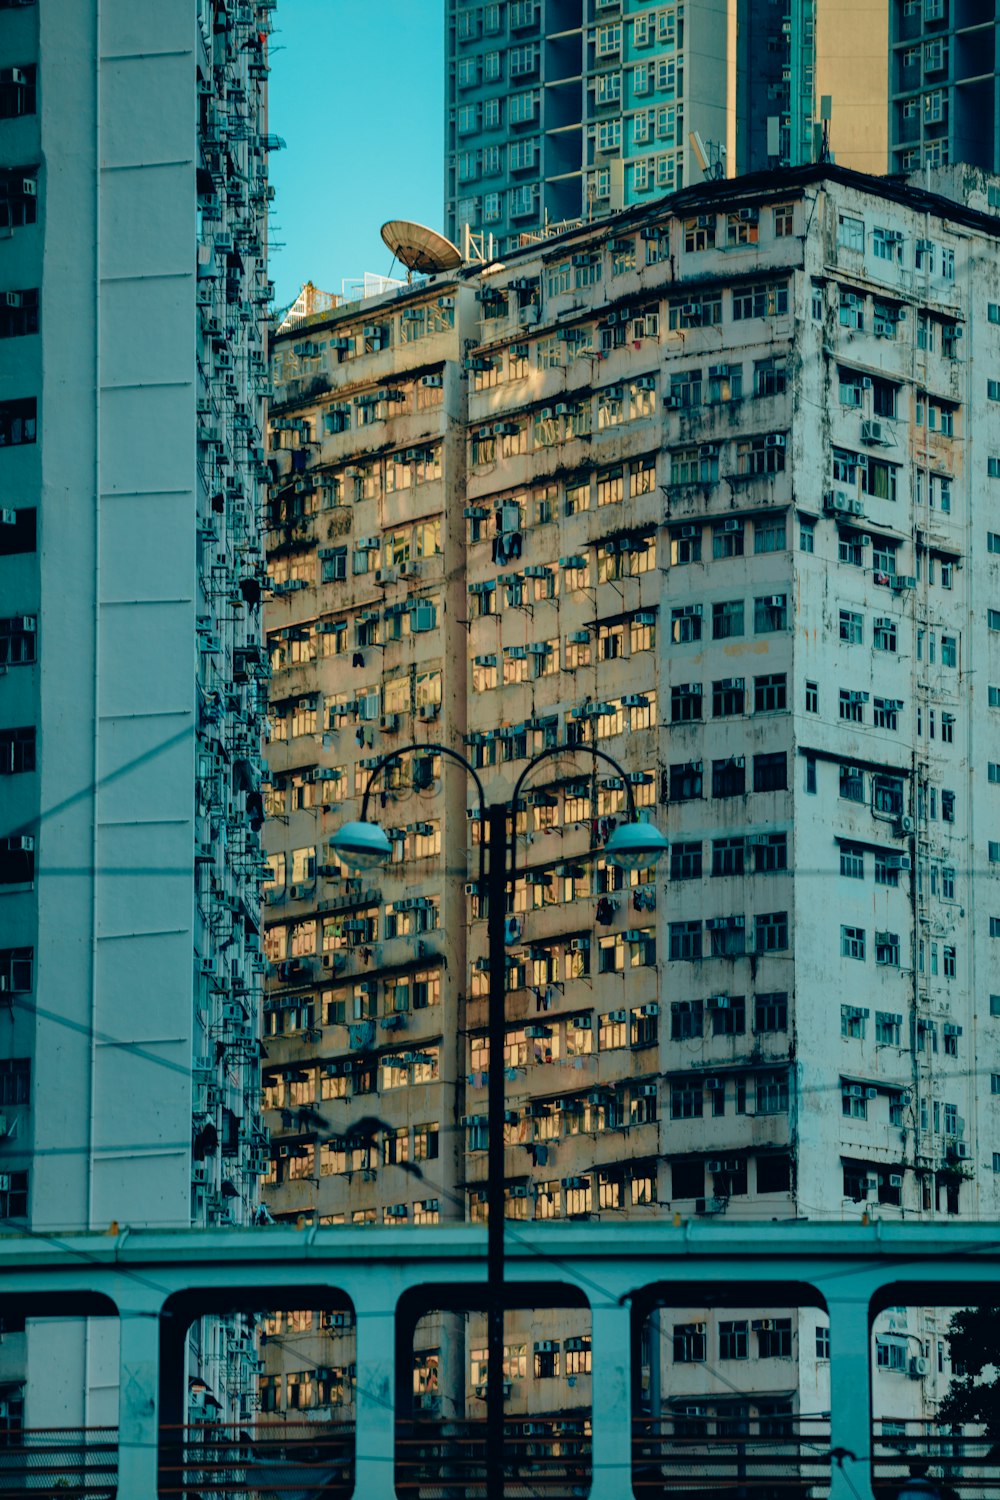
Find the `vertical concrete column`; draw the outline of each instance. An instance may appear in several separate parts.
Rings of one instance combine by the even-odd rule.
[[[871,1344],[868,1295],[859,1295],[856,1287],[841,1297],[832,1289],[823,1288],[830,1314],[831,1448],[843,1450],[855,1456],[832,1460],[830,1500],[871,1500],[871,1425],[870,1390]]]
[[[632,1413],[630,1393],[630,1358],[631,1312],[628,1304],[598,1301],[595,1296],[592,1300],[592,1385],[593,1391],[592,1426],[593,1478],[591,1493],[595,1500],[601,1497],[625,1497],[631,1495],[632,1441]]]
[[[130,1285],[126,1296],[119,1300],[119,1419],[118,1494],[133,1500],[157,1500],[159,1417],[160,1312],[163,1298],[154,1292],[144,1298],[140,1287]]]
[[[356,1415],[355,1449],[356,1475],[354,1494],[364,1500],[394,1500],[395,1410],[395,1298],[388,1294],[383,1301],[366,1303],[356,1300],[356,1371],[355,1403]]]

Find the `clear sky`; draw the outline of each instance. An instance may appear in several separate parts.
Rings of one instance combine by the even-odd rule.
[[[276,285],[276,308],[285,307],[307,279],[327,291],[340,292],[342,279],[358,279],[367,271],[389,275],[391,254],[381,242],[378,229],[389,218],[411,218],[440,230],[443,226],[443,0],[279,0],[272,37],[269,97],[270,130],[285,139],[287,149],[270,155],[270,179],[277,193],[272,208],[270,274]]]

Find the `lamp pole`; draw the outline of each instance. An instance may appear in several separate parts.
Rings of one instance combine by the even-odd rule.
[[[489,976],[487,1029],[489,1049],[487,1108],[487,1381],[485,1458],[486,1500],[504,1500],[504,1293],[505,1081],[504,1058],[506,1023],[506,891],[516,883],[516,817],[520,791],[528,775],[547,759],[579,752],[608,763],[621,778],[627,793],[629,824],[615,830],[605,848],[607,858],[628,868],[643,868],[655,862],[668,841],[652,825],[638,824],[634,793],[623,768],[610,754],[594,746],[553,746],[542,751],[529,762],[517,780],[510,801],[487,804],[482,782],[476,770],[462,754],[442,745],[413,743],[396,749],[381,758],[371,771],[363,795],[360,822],[346,824],[329,842],[345,862],[365,866],[387,859],[392,847],[383,831],[366,820],[372,788],[385,767],[409,754],[443,755],[463,765],[478,789],[481,828],[479,893],[486,898]]]

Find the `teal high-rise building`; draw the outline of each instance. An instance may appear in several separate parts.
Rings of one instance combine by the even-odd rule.
[[[811,161],[816,153],[818,104],[816,0],[702,0],[654,5],[640,0],[446,0],[446,225],[452,237],[490,232],[501,252],[519,243],[520,236],[567,221],[594,218],[703,179]],[[833,13],[843,0],[826,0]],[[884,170],[884,158],[867,169]]]

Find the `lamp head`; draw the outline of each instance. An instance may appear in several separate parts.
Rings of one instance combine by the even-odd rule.
[[[385,862],[391,857],[392,844],[385,833],[377,824],[366,821],[351,821],[344,824],[330,839],[330,848],[349,869],[363,870],[373,868]]]
[[[652,867],[669,846],[667,838],[652,824],[640,822],[619,825],[613,832],[605,845],[604,854],[609,863],[626,870],[640,870]]]

